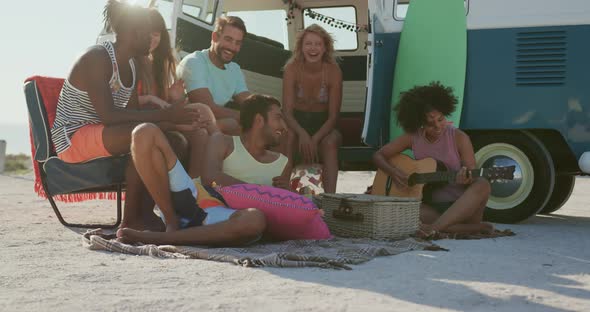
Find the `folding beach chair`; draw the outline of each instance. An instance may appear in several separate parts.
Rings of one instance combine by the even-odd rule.
[[[121,220],[121,211],[122,191],[125,181],[125,173],[128,156],[119,156],[99,158],[83,163],[76,164],[66,163],[57,158],[51,137],[50,131],[55,118],[57,103],[64,79],[35,76],[28,78],[25,82],[24,89],[30,120],[31,140],[36,182],[35,180],[35,189],[39,195],[47,197],[58,219],[63,225],[71,227],[115,227],[119,225]],[[105,192],[116,192],[117,208],[117,219],[115,224],[77,224],[65,222],[56,204],[55,199],[68,202],[95,199],[114,198],[114,194]]]

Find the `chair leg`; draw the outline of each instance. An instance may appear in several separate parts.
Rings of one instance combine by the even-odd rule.
[[[46,194],[49,201],[60,223],[67,227],[86,228],[105,228],[109,229],[112,228],[116,228],[120,225],[121,221],[122,201],[122,186],[119,184],[117,188],[117,221],[113,224],[86,224],[70,223],[66,222],[58,208],[53,198],[53,196],[48,193],[46,188],[45,183],[42,183]]]
[[[117,218],[116,222],[112,227],[112,228],[116,228],[120,225],[122,217],[122,186],[120,183],[117,187]]]

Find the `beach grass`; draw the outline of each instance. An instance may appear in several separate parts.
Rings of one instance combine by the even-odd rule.
[[[22,154],[10,154],[6,155],[4,172],[12,174],[23,174],[27,173],[31,171],[31,157],[28,155],[20,153]]]

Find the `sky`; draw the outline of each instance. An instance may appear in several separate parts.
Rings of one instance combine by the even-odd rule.
[[[102,10],[107,0],[19,0],[6,3],[0,13],[0,26],[3,31],[2,57],[0,57],[0,82],[3,98],[1,102],[3,112],[0,116],[0,124],[27,124],[27,112],[22,87],[24,79],[33,75],[44,75],[60,77],[66,77],[75,59],[88,47],[94,44],[97,36],[102,28]],[[268,27],[260,27],[259,32],[264,32],[264,28],[276,30]],[[286,43],[286,37],[278,40]],[[268,37],[281,37],[274,34]],[[285,16],[280,16],[281,21]]]
[[[0,12],[0,27],[3,31],[0,62],[0,90],[2,95],[0,121],[0,140],[7,140],[7,153],[27,153],[29,149],[27,128],[28,116],[23,90],[23,83],[26,78],[35,75],[40,75],[65,78],[69,72],[75,60],[89,47],[95,44],[97,36],[102,28],[102,12],[107,0],[14,0],[4,3]],[[284,22],[285,12],[278,15],[275,10],[263,18],[243,12],[239,15],[245,19],[250,31],[276,40],[286,44],[287,40],[285,27],[268,27],[268,24],[280,25]],[[336,18],[342,18],[338,12],[332,12]],[[136,2],[142,3],[148,0],[137,0]]]
[[[41,75],[57,77],[66,77],[75,59],[88,47],[94,44],[98,33],[102,28],[102,13],[106,0],[14,0],[4,2],[0,11],[0,29],[2,29],[2,39],[0,63],[0,89],[2,97],[0,104],[0,140],[6,140],[6,154],[31,153],[28,138],[28,115],[23,90],[23,83],[26,78],[35,75]]]
[[[28,77],[34,75],[43,75],[59,77],[65,77],[69,71],[75,59],[88,47],[94,44],[98,33],[102,28],[102,11],[106,0],[21,0],[5,3],[0,13],[0,27],[3,31],[2,57],[0,57],[0,86],[3,99],[0,103],[3,112],[0,116],[0,124],[26,124],[28,121],[26,105],[23,92],[23,81]]]

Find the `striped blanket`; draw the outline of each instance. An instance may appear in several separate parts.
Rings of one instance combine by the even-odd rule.
[[[146,255],[158,258],[196,259],[226,262],[246,267],[314,267],[351,270],[350,265],[357,265],[368,261],[376,257],[394,255],[413,250],[446,250],[432,243],[411,238],[397,241],[379,241],[364,239],[353,239],[335,238],[327,240],[306,240],[288,241],[277,243],[262,243],[240,248],[214,248],[189,246],[126,244],[117,241],[113,234],[107,235],[99,229],[89,231],[83,234],[83,245],[89,249],[136,255]]]

